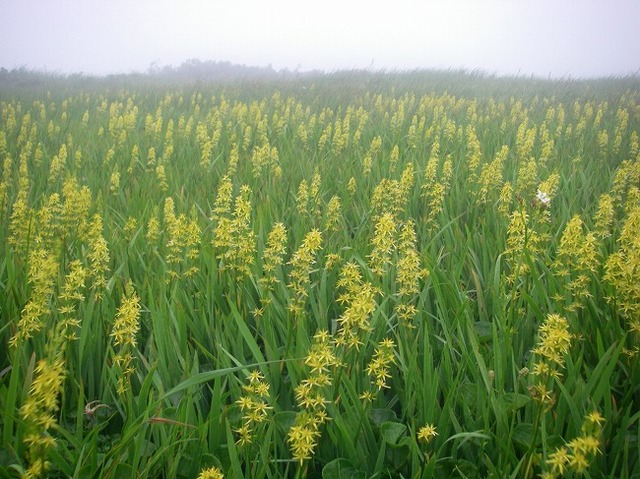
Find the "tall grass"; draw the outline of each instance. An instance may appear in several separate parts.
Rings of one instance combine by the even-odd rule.
[[[213,466],[226,477],[559,477],[562,473],[595,477],[634,477],[640,474],[640,325],[640,250],[636,231],[640,221],[639,86],[636,78],[576,82],[493,78],[456,72],[387,74],[354,73],[234,83],[164,86],[143,81],[49,79],[49,85],[9,83],[0,88],[0,216],[0,303],[0,473],[5,477],[212,477]]]

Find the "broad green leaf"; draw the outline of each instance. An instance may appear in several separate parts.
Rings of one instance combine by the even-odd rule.
[[[384,440],[388,443],[393,445],[398,443],[398,441],[403,435],[407,429],[407,428],[404,424],[396,422],[387,421],[381,424],[381,433]]]
[[[322,471],[322,479],[363,479],[366,477],[366,473],[355,467],[351,464],[351,462],[344,458],[337,458],[325,465]]]

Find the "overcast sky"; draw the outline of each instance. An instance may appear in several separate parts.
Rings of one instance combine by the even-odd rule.
[[[360,68],[381,69],[452,68],[480,69],[488,73],[580,77],[629,74],[640,71],[640,0],[447,0],[425,1],[389,0],[385,2],[351,0],[207,0],[0,0],[0,66],[9,69],[23,67],[64,73],[81,72],[93,74],[124,73],[147,70],[151,64],[176,66],[188,59],[212,60],[295,70]]]

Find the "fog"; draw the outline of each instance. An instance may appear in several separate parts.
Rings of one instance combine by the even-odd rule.
[[[64,1],[0,0],[0,67],[11,69],[23,67],[51,72],[97,74],[144,72],[151,67],[176,66],[187,60],[218,61],[302,71],[321,69],[327,71],[342,69],[405,70],[424,68],[480,70],[490,74],[510,74],[576,78],[632,74],[640,71],[640,35],[637,30],[640,2],[635,0],[585,1],[514,0],[504,1],[461,0],[413,2],[407,1],[357,1],[156,0]]]

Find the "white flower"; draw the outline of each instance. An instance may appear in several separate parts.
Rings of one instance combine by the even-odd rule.
[[[551,200],[547,193],[544,192],[538,189],[537,194],[537,199],[541,204],[546,205],[544,206],[549,205]]]

